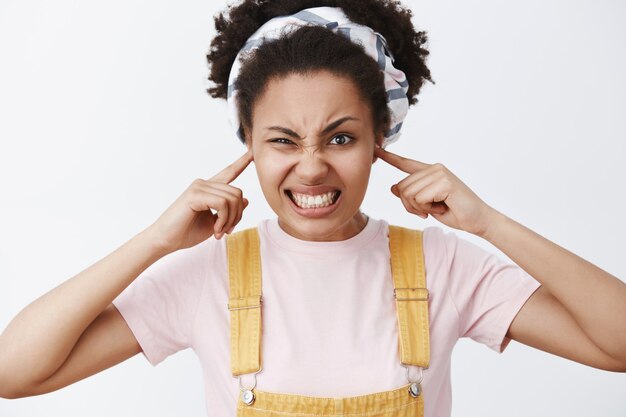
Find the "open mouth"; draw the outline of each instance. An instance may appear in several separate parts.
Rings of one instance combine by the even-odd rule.
[[[317,195],[311,195],[296,193],[289,190],[284,191],[290,199],[299,207],[305,209],[309,209],[327,207],[332,205],[336,202],[340,195],[342,191],[337,190]]]

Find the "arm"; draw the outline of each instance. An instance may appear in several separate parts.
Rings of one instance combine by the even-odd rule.
[[[506,335],[520,342],[595,367],[608,370],[626,372],[626,284],[605,271],[550,241],[493,209],[489,214],[488,228],[480,235],[504,253],[543,285],[529,298],[512,323]]]
[[[7,398],[16,398],[39,395],[60,389],[111,367],[141,352],[141,348],[132,332],[121,315],[112,303],[86,328],[67,358],[58,370],[47,379],[22,391],[10,394]]]
[[[148,228],[134,237],[109,255],[34,301],[19,313],[0,336],[0,397],[12,398],[49,392],[98,372],[124,360],[140,351],[140,347],[112,301],[147,268],[162,257],[177,250],[194,246],[215,235],[217,239],[232,231],[241,218],[248,201],[243,198],[242,190],[229,185],[254,159],[250,150],[209,180],[196,179],[162,215]]]
[[[403,157],[377,147],[374,152],[375,156],[409,174],[406,178],[391,187],[391,192],[400,199],[407,211],[424,218],[430,215],[450,227],[468,232],[484,238],[504,253],[542,285],[527,301],[509,327],[508,336],[523,343],[597,368],[614,371],[626,372],[626,284],[594,265],[553,243],[500,213],[488,205],[441,163],[429,164]]]
[[[165,254],[156,247],[148,231],[143,231],[109,255],[34,301],[22,310],[9,324],[0,337],[0,396],[9,397],[32,395],[59,388],[119,362],[139,352],[139,347],[120,315],[111,303],[141,272]],[[63,368],[65,375],[52,378],[55,373]]]

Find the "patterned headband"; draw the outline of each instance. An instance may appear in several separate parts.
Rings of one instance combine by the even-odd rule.
[[[315,7],[302,10],[291,16],[281,16],[273,18],[260,27],[247,41],[236,57],[229,76],[227,100],[230,122],[238,137],[243,143],[245,141],[237,110],[237,95],[236,80],[239,74],[241,66],[240,59],[242,55],[255,49],[266,42],[278,39],[284,30],[294,30],[306,25],[323,26],[348,38],[353,42],[361,45],[367,54],[377,62],[380,69],[384,74],[384,82],[387,95],[387,103],[391,117],[390,129],[385,133],[383,147],[396,141],[399,137],[402,124],[408,110],[409,102],[407,96],[409,84],[403,71],[398,69],[393,66],[394,59],[383,36],[368,27],[351,22],[345,15],[342,9],[337,7]]]

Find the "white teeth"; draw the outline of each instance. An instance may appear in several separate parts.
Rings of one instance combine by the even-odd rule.
[[[299,207],[304,208],[316,208],[325,207],[330,205],[334,203],[334,199],[336,199],[336,195],[338,195],[338,191],[334,191],[315,196],[308,195],[291,192],[292,199]]]

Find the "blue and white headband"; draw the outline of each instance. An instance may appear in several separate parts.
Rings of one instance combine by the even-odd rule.
[[[362,45],[366,53],[376,61],[380,69],[384,74],[384,82],[387,95],[387,103],[391,118],[390,129],[384,134],[383,147],[396,141],[399,137],[402,124],[408,110],[409,104],[407,95],[409,84],[403,71],[393,67],[394,58],[383,36],[366,26],[351,22],[340,7],[315,7],[302,10],[291,16],[281,16],[273,18],[260,27],[247,41],[236,57],[229,76],[227,99],[230,123],[240,141],[245,142],[237,110],[237,95],[236,80],[239,74],[241,65],[240,58],[244,53],[248,53],[266,42],[278,39],[286,31],[292,31],[306,25],[323,26],[346,37],[355,43]]]

